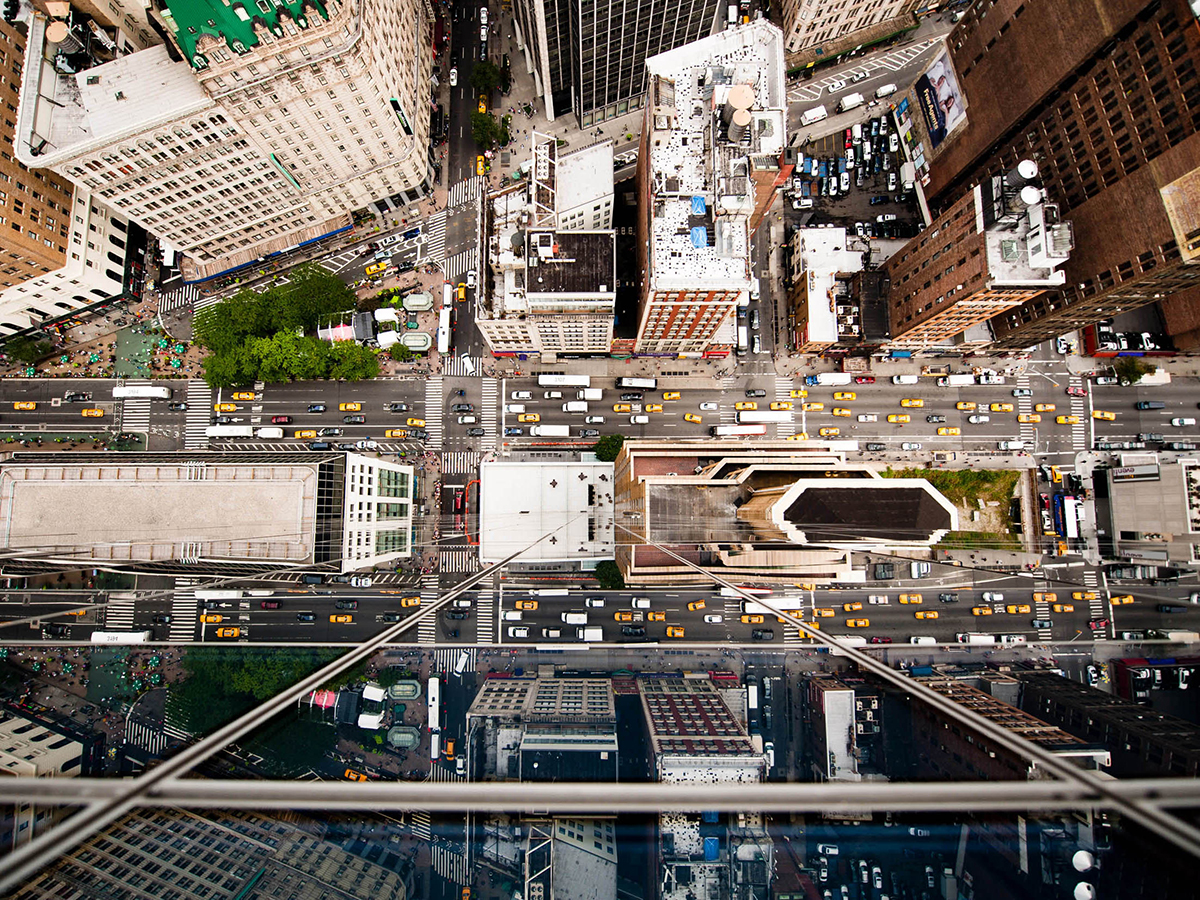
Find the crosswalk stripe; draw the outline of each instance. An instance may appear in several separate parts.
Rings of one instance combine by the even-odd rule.
[[[425,415],[427,438],[424,446],[431,450],[440,450],[443,443],[442,399],[443,378],[439,376],[433,376],[426,380],[425,399]]]
[[[465,886],[469,883],[466,858],[462,853],[454,851],[440,844],[434,844],[431,849],[431,858],[434,871],[442,877],[456,884]]]
[[[482,358],[478,357],[462,356],[451,353],[442,358],[441,372],[443,376],[466,377],[478,375],[482,367]]]
[[[188,408],[186,412],[184,444],[185,449],[207,449],[208,443],[206,432],[211,420],[210,410],[212,409],[212,389],[205,381],[194,380],[187,383],[187,400]]]
[[[126,398],[121,403],[121,412],[119,428],[121,431],[138,432],[146,432],[150,426],[150,412],[151,402],[149,398]]]
[[[477,632],[477,643],[490,643],[498,640],[498,635],[494,633],[495,621],[495,614],[494,591],[490,588],[478,590],[474,613],[476,618]]]
[[[421,262],[431,262],[439,264],[444,261],[447,218],[447,210],[440,210],[426,220],[423,232],[424,241],[420,256]]]
[[[450,548],[441,550],[439,556],[439,570],[444,573],[471,573],[481,570],[481,565],[476,551],[472,549]]]
[[[432,837],[430,825],[430,815],[427,811],[419,810],[413,810],[411,816],[411,826],[413,835],[424,841],[430,841]]]
[[[167,290],[159,295],[158,311],[162,313],[185,307],[193,303],[199,296],[199,292],[196,286],[191,284]]]
[[[473,474],[477,471],[482,455],[479,451],[470,450],[468,451],[446,451],[441,454],[441,465],[443,474]]]
[[[133,598],[118,596],[114,594],[110,594],[105,610],[105,630],[132,630],[135,612],[135,602]]]
[[[481,383],[481,399],[480,422],[488,437],[483,440],[492,439],[493,443],[499,435],[498,428],[498,418],[500,397],[498,380],[494,378],[484,378]]]
[[[418,621],[418,630],[417,641],[421,644],[435,644],[437,639],[437,616],[427,615]],[[430,604],[437,600],[439,592],[439,583],[436,574],[422,578],[420,593],[423,604]]]
[[[476,260],[477,248],[472,247],[445,259],[442,265],[445,280],[456,283],[460,276],[472,269],[476,268]]]
[[[482,176],[472,176],[453,185],[448,192],[447,209],[450,209],[468,204],[481,195],[484,185],[484,180]]]

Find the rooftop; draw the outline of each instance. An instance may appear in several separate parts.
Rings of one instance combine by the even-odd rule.
[[[556,189],[556,207],[560,212],[590,203],[613,193],[613,143],[609,139],[562,156],[558,160],[558,171]]]
[[[537,230],[526,233],[526,289],[531,301],[536,304],[539,295],[552,295],[578,297],[591,294],[598,300],[610,302],[616,286],[615,237],[613,231],[573,231]]]
[[[849,250],[846,229],[839,227],[835,228],[800,228],[803,274],[807,281],[806,289],[808,304],[808,339],[815,342],[835,342],[839,340],[839,318],[837,304],[839,275],[848,275],[862,270],[862,252]]]
[[[321,0],[241,0],[165,0],[167,8],[161,11],[162,19],[176,30],[175,37],[183,52],[197,69],[206,67],[207,62],[197,50],[197,45],[205,34],[216,36],[234,53],[243,53],[260,42],[254,27],[264,27],[281,39],[285,34],[284,21],[289,32],[308,27],[315,17],[329,18]]]

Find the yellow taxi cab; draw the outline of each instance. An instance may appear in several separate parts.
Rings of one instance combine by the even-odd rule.
[[[840,434],[840,430],[835,427],[824,427],[819,429],[819,435],[822,437],[838,436]]]
[[[937,610],[921,610],[914,613],[915,618],[921,620],[929,620],[936,619],[940,616]]]
[[[368,777],[365,774],[357,772],[351,769],[346,769],[344,773],[344,778],[348,780],[355,781],[364,782],[368,781]]]
[[[1126,605],[1134,602],[1134,597],[1131,595],[1123,595],[1119,596],[1115,596],[1110,599],[1110,603],[1115,606],[1120,605]]]
[[[12,403],[14,410],[35,410],[37,407],[37,403],[30,401],[20,401]]]
[[[346,402],[339,404],[339,410],[345,412],[357,412],[361,411],[361,404],[357,402]]]
[[[831,410],[831,414],[834,416],[843,417],[850,417],[852,414],[850,408],[836,407]]]
[[[318,436],[316,430],[298,430],[294,432],[294,439],[314,439]]]
[[[699,415],[691,413],[686,413],[684,416],[685,421],[698,424],[702,423],[702,417]]]
[[[805,623],[805,627],[810,628],[816,630],[820,630],[821,628],[820,624],[814,621]]]
[[[919,604],[923,603],[923,595],[918,593],[904,593],[899,595],[899,604]]]
[[[706,604],[704,600],[697,600],[688,603],[688,609],[691,611],[701,610],[706,608]]]
[[[975,606],[977,607],[972,607],[971,612],[973,616],[989,616],[993,614],[993,610],[989,607],[985,606]]]
[[[614,620],[618,622],[628,623],[633,621],[633,616],[631,612],[625,611],[619,611],[614,614]]]
[[[615,413],[628,413],[632,410],[630,404],[624,403],[617,403],[619,404],[614,404],[612,408]]]
[[[990,411],[995,412],[1012,412],[1014,409],[1013,403],[1001,402],[991,403],[989,407]]]
[[[1074,606],[1071,604],[1062,604],[1056,603],[1051,606],[1053,613],[1068,613],[1074,611]]]
[[[1080,417],[1073,415],[1061,415],[1056,417],[1056,424],[1080,424]]]
[[[1072,593],[1072,599],[1081,601],[1084,600],[1089,601],[1097,599],[1097,595],[1096,592],[1089,591],[1083,592],[1077,591]]]
[[[485,159],[482,155],[478,155],[476,159],[476,174],[480,176],[484,175],[485,171]]]
[[[663,392],[663,400],[666,401],[679,400],[681,397],[681,393],[676,391]]]
[[[889,414],[886,420],[890,423],[907,423],[911,422],[911,416],[907,414]]]
[[[764,621],[764,617],[759,614],[744,614],[740,616],[740,621],[744,624],[762,624]]]
[[[518,415],[518,422],[525,423],[536,423],[540,422],[540,414],[534,413],[523,413]]]
[[[515,605],[518,610],[538,610],[538,601],[534,600],[518,600]]]
[[[663,406],[660,404],[646,404],[644,407],[644,412],[649,413],[661,413],[663,410]]]
[[[1032,594],[1034,602],[1042,602],[1053,603],[1057,601],[1057,594],[1054,592],[1036,592]]]
[[[200,616],[200,621],[205,624],[216,624],[223,621],[222,615],[218,614],[204,614]]]
[[[976,403],[968,401],[961,401],[956,403],[956,409],[960,411],[975,411],[977,407]]]
[[[824,405],[823,402],[807,402],[802,405],[802,411],[820,411],[824,409]]]
[[[864,605],[860,602],[848,602],[843,604],[843,612],[861,611]]]
[[[237,401],[246,400],[254,400],[256,396],[253,391],[239,391],[237,392],[233,392],[231,396],[233,400]]]
[[[647,621],[656,622],[661,622],[665,621],[666,617],[664,612],[656,611],[647,612]]]
[[[426,424],[424,419],[416,418],[407,418],[406,423],[409,427],[424,428]]]
[[[104,410],[97,408],[86,408],[81,410],[81,415],[84,417],[104,417]]]
[[[852,401],[856,400],[856,392],[834,392],[834,400],[841,401]]]
[[[913,398],[905,398],[901,400],[901,406],[904,408],[921,408],[925,405],[923,399]]]
[[[382,273],[387,269],[388,265],[386,262],[378,262],[367,266],[364,273],[368,276]]]
[[[735,403],[735,410],[742,411],[756,411],[758,407],[757,403],[754,401],[739,401]]]
[[[770,409],[774,411],[790,411],[794,409],[794,405],[788,401],[777,401],[770,403]]]
[[[487,113],[487,100],[486,96],[481,94],[479,98],[478,107],[478,111],[481,113]]]
[[[947,436],[956,436],[961,435],[961,429],[958,427],[951,426],[949,427],[940,427],[936,430],[938,435]]]
[[[344,624],[353,622],[353,617],[350,615],[341,614],[343,615],[330,615],[328,620],[332,623],[339,623]]]
[[[806,389],[791,389],[789,395],[793,399],[804,399],[809,395]]]
[[[1035,405],[1035,411],[1040,412],[1050,412],[1055,411],[1057,405],[1050,403],[1039,403]]]
[[[685,635],[685,628],[678,626],[668,626],[666,630],[666,637],[683,638]]]
[[[1056,466],[1051,466],[1052,481],[1057,484],[1062,482],[1062,474],[1060,469]]]
[[[390,429],[385,431],[385,438],[393,438],[402,439],[407,437],[409,433],[406,429]]]
[[[466,294],[466,282],[459,282],[456,287],[456,296],[458,300],[465,300]]]
[[[869,627],[870,623],[869,619],[861,618],[855,618],[851,619],[848,619],[846,623],[848,627],[859,628],[864,628]]]
[[[402,608],[410,608],[420,606],[421,602],[421,598],[418,596],[409,596],[401,599],[400,604]]]
[[[224,627],[216,629],[216,636],[220,638],[226,638],[239,637],[241,633],[241,627]]]
[[[88,610],[82,609],[78,609],[76,610],[70,610],[65,612],[65,615],[76,616],[82,616],[87,614]]]
[[[808,440],[808,432],[800,432],[795,434],[788,436],[787,440],[794,441],[803,441]]]
[[[237,408],[235,404],[229,403],[218,403],[214,405],[214,410],[219,413],[236,411]]]
[[[1010,604],[1005,607],[1007,614],[1030,614],[1032,611],[1030,604]]]
[[[1021,423],[1040,423],[1042,419],[1041,415],[1034,413],[1036,414],[1018,414],[1018,421]]]
[[[836,611],[831,608],[815,608],[812,614],[816,617],[832,617],[836,615]]]
[[[1098,420],[1111,421],[1115,421],[1116,417],[1115,413],[1109,411],[1099,410],[1093,410],[1092,414],[1092,418]]]

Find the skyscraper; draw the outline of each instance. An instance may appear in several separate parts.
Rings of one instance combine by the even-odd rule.
[[[82,39],[82,13],[66,18],[31,17],[15,149],[24,164],[53,169],[189,256],[188,278],[200,279],[350,226],[350,211],[398,193],[414,200],[426,190],[429,167],[427,148],[431,55],[428,51],[431,10],[415,0],[361,6],[261,5],[254,9],[177,0],[150,8],[150,20],[168,41],[127,55]]]
[[[1046,292],[994,318],[995,349],[1019,349],[1120,312],[1166,298],[1197,283],[1200,246],[1193,237],[1200,228],[1200,207],[1191,199],[1200,176],[1200,39],[1194,10],[1183,0],[1098,0],[1060,5],[999,0],[971,7],[950,37],[950,66],[943,66],[928,83],[949,108],[948,129],[931,128],[929,140],[910,142],[927,165],[927,192],[933,209],[948,209],[971,184],[1008,170],[1027,157],[1037,161],[1045,187],[1074,225],[1077,247],[1064,269],[1067,280],[1061,291]]]

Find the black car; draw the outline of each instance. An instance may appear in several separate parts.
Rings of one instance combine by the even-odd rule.
[[[958,602],[959,598],[957,593],[949,592],[938,593],[938,600],[944,603]]]
[[[886,445],[882,443],[869,442],[865,446],[866,451],[882,451],[886,450]]]
[[[45,625],[42,630],[43,637],[56,637],[60,638],[69,636],[70,632],[70,626],[64,623],[53,622]]]
[[[297,621],[304,622],[315,622],[315,615],[310,613],[297,613]]]
[[[311,451],[325,451],[329,450],[331,445],[327,442],[323,441],[313,441],[308,443],[308,449]]]
[[[598,437],[601,433],[595,429],[586,429],[581,429],[580,436],[585,438],[594,437]]]
[[[520,427],[511,427],[505,427],[503,432],[504,436],[522,436],[524,433],[524,429]]]
[[[929,423],[945,423],[946,419],[944,415],[931,414],[926,416],[926,421]]]
[[[92,399],[92,392],[67,391],[64,395],[64,402],[90,402]]]
[[[338,450],[353,450],[357,449],[355,442],[347,442],[345,443],[340,443],[336,446]]]
[[[338,600],[335,605],[337,609],[354,610],[358,608],[358,600]]]
[[[642,401],[643,397],[643,393],[639,392],[628,392],[620,395],[620,399],[623,401]]]
[[[159,614],[152,617],[152,624],[170,624],[172,620],[172,616]]]
[[[471,427],[466,430],[467,436],[476,437],[481,437],[485,435],[485,429],[481,427]]]
[[[324,576],[319,574],[312,573],[302,574],[301,582],[305,584],[320,584],[324,583]]]
[[[755,640],[766,641],[770,641],[774,639],[774,631],[771,629],[754,629],[752,632],[752,638]]]
[[[232,417],[224,415],[213,417],[214,424],[220,425],[231,424],[233,420]]]
[[[1164,435],[1160,433],[1138,433],[1137,438],[1138,441],[1149,442],[1160,442],[1164,440]]]
[[[327,580],[331,583],[338,583],[347,584],[351,583],[352,576],[345,574],[338,574],[331,577]]]
[[[322,436],[339,436],[343,434],[343,429],[335,427],[320,428],[319,434]]]
[[[344,424],[365,424],[366,419],[364,415],[345,415],[343,419]]]
[[[889,197],[885,195],[877,195],[871,197],[869,201],[870,205],[878,205],[883,204],[889,202]]]
[[[409,411],[410,407],[407,403],[399,402],[391,402],[387,404],[387,410],[393,412],[402,412]]]
[[[451,610],[446,612],[445,613],[445,618],[452,620],[463,620],[467,618],[467,614],[465,612],[458,610]]]
[[[318,403],[316,404],[310,404],[307,408],[307,412],[312,413],[321,413],[326,411],[326,405],[322,403]]]
[[[766,397],[768,393],[763,389],[745,389],[745,396],[748,398],[759,398]]]
[[[168,405],[168,409],[174,411],[185,411],[189,408],[186,402],[170,402]]]
[[[402,620],[402,615],[397,613],[386,613],[381,616],[381,620],[384,622],[393,623],[398,622]]]
[[[627,624],[622,626],[622,636],[639,637],[644,637],[646,634],[646,630],[644,626],[638,625],[631,625]]]
[[[473,405],[469,403],[457,403],[452,405],[451,410],[452,413],[469,413],[473,412]]]

